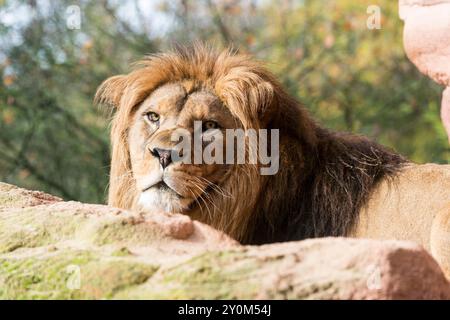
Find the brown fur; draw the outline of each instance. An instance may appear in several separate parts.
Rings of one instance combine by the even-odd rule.
[[[221,191],[210,187],[206,191],[210,200],[187,214],[224,231],[243,243],[264,243],[327,236],[346,236],[357,221],[360,209],[365,205],[371,192],[380,180],[395,175],[405,162],[401,156],[363,137],[329,131],[315,123],[304,108],[287,94],[273,75],[258,62],[246,55],[236,54],[230,50],[219,53],[202,45],[196,45],[190,48],[180,48],[169,53],[152,55],[138,64],[136,69],[127,75],[116,76],[105,81],[98,90],[95,100],[118,107],[111,130],[112,152],[109,204],[121,208],[132,209],[138,193],[131,168],[129,151],[128,130],[134,110],[149,94],[162,84],[190,80],[211,88],[244,129],[251,128],[280,129],[280,170],[275,176],[261,176],[256,165],[237,165],[232,167],[220,185]],[[233,195],[227,198],[224,194]]]

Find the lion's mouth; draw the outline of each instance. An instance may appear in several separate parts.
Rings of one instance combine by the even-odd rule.
[[[161,192],[171,192],[178,196],[178,197],[183,198],[183,196],[173,188],[168,185],[164,180],[162,180],[158,182],[147,187],[142,190],[142,194],[143,193],[153,188]]]
[[[154,188],[158,189],[162,191],[170,189],[172,189],[162,180],[154,184],[148,186],[141,191],[144,192],[152,188]]]

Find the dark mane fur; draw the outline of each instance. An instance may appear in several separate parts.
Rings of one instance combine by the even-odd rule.
[[[317,126],[315,130],[316,138],[313,144],[304,143],[301,149],[294,148],[280,155],[291,159],[280,159],[281,164],[283,160],[287,163],[302,163],[303,169],[301,178],[294,172],[300,168],[280,165],[280,172],[265,183],[269,196],[261,199],[255,224],[250,236],[245,242],[256,244],[275,242],[299,240],[307,238],[331,236],[346,236],[358,218],[359,212],[366,202],[372,190],[381,179],[393,177],[407,160],[393,151],[374,142],[365,137],[344,133],[336,133]]]

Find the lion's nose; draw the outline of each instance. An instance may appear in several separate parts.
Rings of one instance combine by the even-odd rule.
[[[159,148],[155,148],[152,150],[150,150],[153,156],[157,157],[163,169],[164,169],[172,162],[171,155],[172,150],[168,150]]]

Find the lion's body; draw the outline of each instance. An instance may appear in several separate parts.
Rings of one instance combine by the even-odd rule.
[[[366,138],[350,134],[335,133],[323,128],[314,121],[303,106],[289,96],[272,74],[259,63],[246,56],[227,51],[220,53],[202,46],[195,47],[152,56],[142,62],[139,68],[129,74],[110,78],[98,89],[97,100],[114,105],[117,109],[111,132],[112,152],[109,204],[126,209],[150,211],[160,208],[185,208],[182,212],[225,232],[243,243],[257,244],[327,236],[345,236],[413,240],[427,247],[450,275],[450,166],[426,165],[413,165],[396,153]],[[172,148],[168,133],[176,126],[188,127],[200,109],[203,118],[212,113],[231,117],[237,128],[250,129],[255,128],[280,129],[279,172],[272,176],[261,176],[256,165],[234,165],[226,169],[213,167],[172,165],[163,169],[153,155],[152,147]],[[148,109],[158,113],[162,123],[149,123],[141,119]],[[151,179],[169,184],[170,188],[161,189],[154,184],[145,187]],[[192,197],[179,196],[185,191],[189,191]]]
[[[361,238],[394,239],[414,241],[422,245],[433,254],[440,263],[446,273],[450,277],[450,165],[423,164],[425,165],[408,165],[403,168],[394,179],[382,181],[372,192],[368,202],[361,210],[359,218],[349,236]]]

